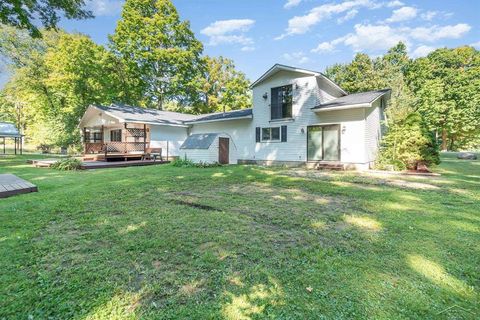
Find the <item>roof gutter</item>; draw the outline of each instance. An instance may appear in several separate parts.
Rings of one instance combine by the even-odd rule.
[[[326,107],[322,107],[318,108],[317,107],[311,108],[312,111],[317,112],[321,112],[339,110],[351,109],[360,108],[366,108],[370,107],[372,103],[363,103],[361,104],[353,104],[341,106]]]
[[[205,123],[215,122],[224,121],[234,120],[249,119],[253,118],[252,114],[247,116],[237,117],[219,119],[205,120],[198,120],[186,121],[183,123],[194,125],[194,124]]]
[[[128,123],[145,124],[162,126],[166,126],[179,127],[188,128],[188,125],[182,124],[167,123],[163,123],[147,121],[142,121],[130,120],[122,119],[121,118],[120,123]]]

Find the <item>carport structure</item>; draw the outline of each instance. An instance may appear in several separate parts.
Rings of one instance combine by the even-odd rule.
[[[16,153],[22,154],[22,142],[23,136],[19,131],[15,124],[7,122],[0,122],[0,141],[2,144],[2,148],[3,154],[6,154],[6,143],[7,139],[10,139],[14,140],[14,154],[18,154]]]

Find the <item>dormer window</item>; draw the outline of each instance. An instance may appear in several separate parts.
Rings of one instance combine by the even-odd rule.
[[[292,106],[293,102],[292,93],[292,85],[287,85],[285,86],[277,87],[271,89],[271,120],[287,118],[292,118]]]

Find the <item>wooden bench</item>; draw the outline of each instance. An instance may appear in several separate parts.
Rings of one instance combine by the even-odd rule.
[[[142,160],[152,160],[153,158],[154,162],[155,162],[158,157],[161,160],[159,161],[163,161],[162,152],[162,148],[146,148],[144,155],[142,156]]]

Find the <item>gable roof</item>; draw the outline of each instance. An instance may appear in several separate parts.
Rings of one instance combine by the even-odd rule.
[[[329,82],[341,92],[345,95],[347,94],[341,87],[326,76],[321,72],[298,68],[277,63],[268,70],[266,72],[250,85],[250,89],[254,87],[279,71],[288,71],[301,73],[309,75],[323,78]]]
[[[117,104],[113,104],[109,106],[92,105],[92,107],[103,111],[107,114],[123,122],[156,124],[159,125],[171,125],[184,126],[184,121],[196,119],[195,118],[199,116],[175,112],[152,109]]]
[[[351,94],[338,98],[331,100],[327,102],[311,108],[312,110],[317,111],[321,110],[340,109],[355,107],[362,107],[367,106],[376,100],[380,97],[391,92],[391,89],[383,89],[380,90]]]
[[[247,109],[236,110],[227,112],[221,112],[202,115],[198,115],[196,119],[185,121],[185,123],[192,124],[197,123],[210,122],[228,120],[232,120],[248,118],[252,118],[253,116],[252,109],[251,108]]]
[[[187,137],[187,138],[181,146],[180,149],[208,149],[214,141],[215,139],[218,135],[218,133],[203,133],[201,134],[193,134]]]
[[[15,125],[15,124],[7,122],[0,122],[0,136],[5,137],[20,137],[22,136],[19,131]]]

